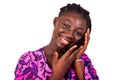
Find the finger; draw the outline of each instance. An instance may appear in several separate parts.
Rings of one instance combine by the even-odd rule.
[[[87,32],[87,36],[89,40],[90,38],[90,29],[88,27]]]
[[[70,49],[68,49],[64,56],[68,58],[68,57],[77,47],[77,45],[72,46]]]
[[[80,48],[80,52],[83,52],[84,48],[82,45]]]
[[[89,42],[90,36],[90,32],[88,27],[86,34],[85,32],[85,38],[84,47],[88,47],[87,46]]]
[[[85,50],[83,46],[79,46],[81,47],[79,48],[77,53],[75,54],[77,54],[76,59],[80,59],[82,55],[83,55]]]
[[[88,27],[87,32],[88,33],[90,34],[90,29]]]
[[[90,39],[90,29],[88,27],[87,32],[87,41],[91,40]]]
[[[56,52],[55,51],[54,56],[52,62],[52,69],[56,63],[57,65],[58,59],[58,53]]]
[[[72,63],[73,60],[75,60],[77,53],[78,55],[79,49],[78,49],[76,50],[70,55],[69,59]]]
[[[77,56],[82,56],[83,52],[84,54],[85,48],[84,46],[81,46],[79,51],[79,55]]]

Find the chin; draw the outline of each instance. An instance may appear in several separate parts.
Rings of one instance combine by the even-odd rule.
[[[58,48],[61,49],[63,49],[67,47],[69,45],[66,45],[58,44]]]

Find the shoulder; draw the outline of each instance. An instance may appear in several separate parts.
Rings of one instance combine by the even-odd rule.
[[[91,60],[86,53],[84,53],[81,58],[85,61],[91,61]]]
[[[44,53],[43,48],[40,48],[40,49],[32,51],[28,51],[23,54],[20,58],[19,61],[22,60],[26,61],[27,63],[29,60],[33,60],[34,58],[34,60],[44,56]]]
[[[83,54],[82,57],[81,57],[84,62],[85,68],[85,75],[87,76],[85,76],[87,80],[89,79],[87,78],[91,78],[95,80],[99,80],[99,78],[95,69],[93,66],[93,65],[90,58],[89,58],[87,54]]]
[[[84,60],[84,65],[87,66],[93,65],[92,64],[91,60],[88,55],[84,53],[81,58],[82,58],[83,62]]]

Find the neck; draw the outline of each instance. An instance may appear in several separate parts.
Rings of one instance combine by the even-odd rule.
[[[52,42],[54,41],[51,41],[48,45],[44,47],[45,52],[48,56],[49,55],[53,56],[55,52],[61,53],[59,52],[63,49],[61,49]]]
[[[51,43],[48,44],[48,45],[44,47],[44,51],[46,56],[47,62],[50,68],[52,67],[52,62],[54,55],[55,51],[57,51],[59,50],[55,47],[57,46],[55,46]],[[59,53],[59,52],[58,51],[58,53]]]

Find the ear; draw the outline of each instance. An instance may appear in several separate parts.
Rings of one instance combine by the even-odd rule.
[[[55,17],[53,21],[53,22],[54,28],[58,20],[58,17]]]

